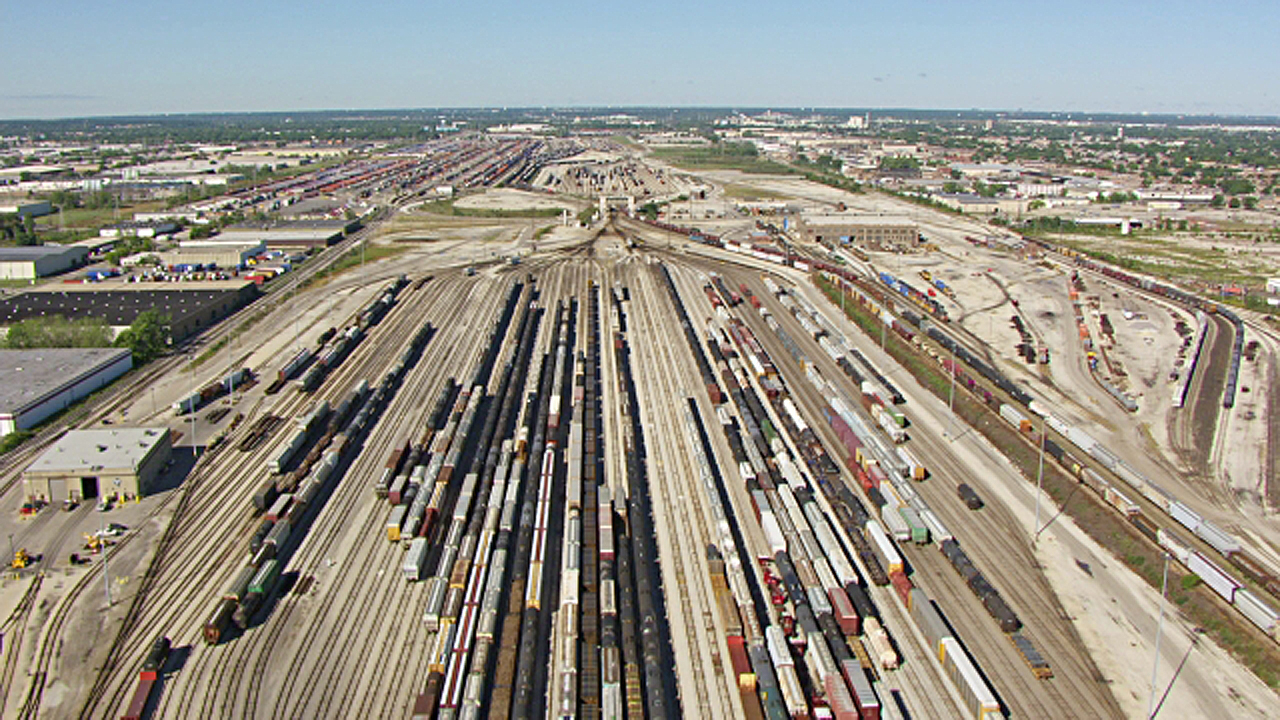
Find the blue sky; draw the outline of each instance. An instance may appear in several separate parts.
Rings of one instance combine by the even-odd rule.
[[[272,0],[189,3],[182,0],[4,0],[0,5],[0,119],[179,112],[485,106],[664,105],[962,108],[1280,115],[1280,2],[1147,2],[936,1],[862,2],[581,2],[577,0],[438,2],[434,0],[330,3]]]

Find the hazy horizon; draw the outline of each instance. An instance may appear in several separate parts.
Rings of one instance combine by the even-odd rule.
[[[1067,6],[993,0],[956,7],[909,0],[892,8],[822,1],[780,7],[755,1],[692,6],[659,0],[640,9],[602,6],[571,0],[528,6],[507,0],[462,6],[392,0],[373,7],[351,5],[321,9],[293,0],[267,5],[231,0],[217,6],[190,7],[147,0],[125,0],[110,4],[22,3],[7,8],[13,32],[0,52],[7,70],[0,82],[0,119],[45,119],[237,112],[298,112],[352,109],[535,107],[729,107],[971,109],[1002,111],[1280,117],[1279,50],[1269,31],[1280,24],[1280,5],[1242,0],[1210,4],[1185,2],[1114,4],[1089,1]]]

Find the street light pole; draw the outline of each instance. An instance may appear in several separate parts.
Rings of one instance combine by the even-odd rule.
[[[1147,717],[1151,718],[1153,714],[1156,700],[1156,686],[1159,663],[1160,642],[1163,632],[1164,608],[1166,595],[1169,560],[1169,552],[1162,555],[1164,560],[1162,578],[1162,586],[1159,617],[1155,647],[1155,656],[1152,674],[1149,702]]]
[[[193,456],[193,460],[198,458],[198,448],[196,438],[196,405],[193,399],[190,405],[191,419],[191,443]],[[193,350],[191,363],[192,373],[191,385],[192,391],[191,398],[196,396],[195,389],[196,385],[195,376],[196,378],[194,359],[194,352]]]
[[[949,394],[949,404],[951,431],[951,441],[954,442],[955,436],[955,421],[954,400],[955,390],[956,360],[955,353],[953,344],[951,352],[951,360]]]
[[[104,586],[106,602],[107,607],[110,608],[112,604],[109,575],[108,561],[109,547],[106,543],[105,520],[100,538],[100,546],[102,550],[103,573],[104,577]]]

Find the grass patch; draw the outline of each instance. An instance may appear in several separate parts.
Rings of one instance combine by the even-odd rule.
[[[1050,458],[1045,458],[1042,487],[1080,528],[1154,588],[1160,589],[1164,565],[1163,552]],[[1169,567],[1168,597],[1192,623],[1200,627],[1272,688],[1280,688],[1280,649],[1270,639],[1260,639],[1245,619],[1223,604],[1196,576],[1181,571],[1172,562]],[[1028,480],[1037,477],[1039,453],[1026,436],[1006,424],[983,402],[957,385],[954,405],[958,415],[1004,453]],[[914,349],[893,332],[885,334],[884,349],[932,393],[946,401],[951,381],[934,362]],[[848,295],[842,301],[840,289],[822,277],[814,276],[815,285],[838,307],[843,306],[847,316],[874,340],[879,340],[881,323]]]
[[[232,333],[220,339],[191,361],[184,370],[191,371],[215,357],[233,341],[241,336],[269,314],[270,310],[262,310],[249,317]]]
[[[440,215],[464,217],[510,219],[527,218],[556,218],[561,216],[566,209],[572,212],[571,208],[492,209],[458,207],[455,200],[438,200],[420,205],[419,210],[423,212]]]
[[[34,431],[26,430],[18,430],[0,437],[0,456],[8,453],[20,446],[24,442],[35,435]]]
[[[224,348],[230,343],[230,336],[225,336],[216,342],[195,358],[189,363],[186,369],[188,371],[192,371],[214,357]]]
[[[1094,259],[1135,272],[1146,274],[1165,281],[1190,285],[1209,285],[1234,284],[1256,287],[1263,285],[1268,276],[1244,269],[1236,269],[1209,262],[1210,259],[1228,257],[1224,251],[1197,248],[1171,251],[1160,248],[1151,248],[1134,241],[1122,244],[1114,244],[1103,250],[1094,244],[1059,236],[1045,237],[1057,245],[1071,248]],[[1280,309],[1267,305],[1263,296],[1255,293],[1244,298],[1224,297],[1212,297],[1215,301],[1230,304],[1268,314],[1280,314]],[[1168,261],[1157,263],[1156,259]]]
[[[707,146],[689,146],[656,148],[651,151],[652,156],[682,168],[693,170],[738,170],[751,174],[797,174],[798,171],[788,165],[760,157],[754,146],[748,143],[715,143]]]
[[[554,230],[555,225],[548,225],[540,228],[534,233],[533,238],[535,241],[539,240]]]
[[[788,197],[774,192],[753,187],[734,183],[729,183],[724,186],[724,195],[729,198],[738,199],[747,201],[770,200],[782,200],[789,199]]]
[[[369,245],[365,248],[359,247],[352,248],[327,268],[319,271],[306,280],[301,289],[321,286],[341,274],[361,265],[363,256],[363,262],[368,263],[395,256],[404,252],[409,248],[401,246],[379,245]]]
[[[36,219],[37,227],[42,229],[65,228],[97,229],[102,227],[131,219],[134,211],[132,206],[122,204],[118,209],[112,206],[91,209],[87,208],[67,208],[60,213],[55,209],[53,213]]]

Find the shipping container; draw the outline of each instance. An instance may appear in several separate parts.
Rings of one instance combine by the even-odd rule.
[[[983,720],[1003,717],[999,704],[991,690],[957,640],[949,637],[942,640],[942,658],[944,668],[963,698],[968,717]]]
[[[294,499],[293,494],[283,494],[278,497],[266,514],[265,519],[272,521],[278,521],[284,516]]]
[[[1235,594],[1240,585],[1237,581],[1215,564],[1199,553],[1192,551],[1189,556],[1187,564],[1188,569],[1202,579],[1205,584],[1229,603],[1234,603]]]
[[[401,529],[407,512],[409,508],[403,505],[398,505],[393,507],[388,517],[386,524],[386,537],[389,542],[399,542],[401,538]]]
[[[411,542],[402,564],[402,574],[408,582],[416,582],[421,579],[421,575],[428,548],[427,539],[423,537],[416,537]]]
[[[841,664],[841,671],[852,692],[853,699],[857,706],[863,720],[880,720],[880,702],[869,679],[865,670],[857,660],[843,660]]]
[[[279,576],[281,569],[281,565],[278,560],[272,559],[263,564],[248,586],[248,594],[257,594],[265,597],[271,592]]]
[[[1201,521],[1201,517],[1189,508],[1180,502],[1175,501],[1170,503],[1169,508],[1169,512],[1173,519],[1193,533],[1197,530]]]
[[[1264,602],[1248,589],[1240,588],[1235,595],[1235,605],[1240,612],[1260,629],[1274,638],[1280,625],[1280,613]]]
[[[842,587],[828,588],[828,597],[836,620],[845,636],[855,636],[859,634],[860,628],[859,617],[849,596]]]
[[[886,572],[903,571],[902,559],[892,542],[878,523],[873,520],[868,522],[865,529],[878,558]]]
[[[911,595],[910,609],[912,618],[927,640],[930,652],[936,658],[940,658],[941,640],[952,635],[946,624],[925,592],[919,588],[912,588]]]
[[[836,720],[858,720],[860,714],[847,686],[839,674],[835,673],[829,673],[822,679],[828,705]]]
[[[1217,527],[1208,521],[1202,519],[1199,525],[1195,530],[1195,534],[1224,556],[1239,551],[1241,546],[1235,537]]]

